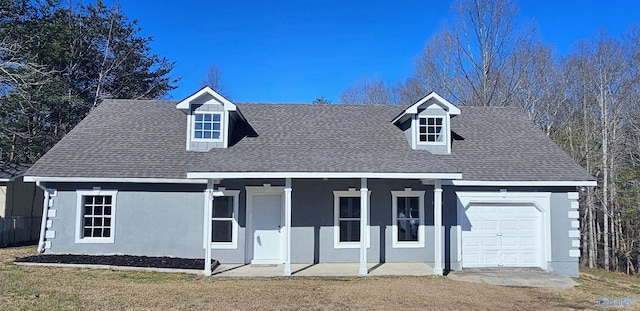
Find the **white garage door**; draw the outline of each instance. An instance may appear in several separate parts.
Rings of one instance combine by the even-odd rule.
[[[486,205],[476,204],[469,207],[466,211],[470,226],[462,230],[462,245],[463,267],[540,267],[541,249],[541,212],[532,205]]]

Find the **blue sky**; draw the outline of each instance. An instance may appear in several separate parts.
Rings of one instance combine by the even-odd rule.
[[[170,95],[175,100],[183,99],[198,89],[210,65],[215,63],[220,68],[225,94],[235,102],[273,102],[308,103],[322,95],[336,104],[341,92],[352,83],[365,77],[378,78],[390,82],[406,79],[414,73],[414,62],[428,40],[457,15],[449,10],[453,1],[415,1],[411,0],[383,1],[374,0],[364,1],[343,0],[339,1],[253,1],[245,0],[223,1],[177,1],[157,0],[152,2],[123,0],[120,5],[129,18],[139,20],[139,26],[143,28],[141,36],[152,36],[151,51],[176,62],[172,75],[181,79]],[[554,47],[558,56],[570,53],[574,44],[582,39],[591,39],[602,29],[615,36],[625,32],[632,23],[640,23],[640,1],[636,0],[515,0],[520,10],[520,22],[536,22],[541,40]]]

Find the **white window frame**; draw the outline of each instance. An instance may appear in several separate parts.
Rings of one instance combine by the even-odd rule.
[[[228,190],[220,188],[216,191],[221,191],[225,197],[226,196],[233,197],[233,214],[231,219],[232,223],[232,242],[211,242],[211,249],[237,249],[238,241],[238,235],[239,227],[238,220],[239,202],[239,198],[240,190]],[[212,213],[212,217],[209,221],[211,222],[211,230],[213,227],[213,220],[229,220],[229,218],[214,218]],[[214,202],[218,197],[214,197]],[[213,210],[213,203],[211,207]]]
[[[191,128],[191,141],[210,142],[222,142],[224,134],[224,127],[225,123],[224,120],[225,114],[220,111],[197,111],[193,112]],[[196,138],[196,115],[206,115],[208,114],[213,115],[217,114],[220,118],[220,127],[219,132],[220,134],[218,138]]]
[[[419,115],[417,119],[416,134],[416,138],[417,144],[422,145],[447,145],[448,134],[447,133],[449,129],[448,124],[448,120],[449,118],[445,115]],[[426,141],[420,141],[420,136],[422,135],[420,132],[420,126],[421,128],[420,121],[422,119],[426,119],[426,123],[427,131],[424,135],[429,135],[428,130],[429,127],[428,122],[428,118],[438,119],[438,118],[442,119],[441,131],[440,135],[442,136],[442,141]]]
[[[424,203],[425,191],[417,191],[408,188],[403,191],[391,191],[392,197],[392,248],[421,248],[425,247],[425,212]],[[419,223],[417,237],[418,235],[418,241],[399,241],[398,237],[397,214],[397,199],[401,197],[417,197],[419,202]]]
[[[360,241],[356,242],[340,242],[340,219],[339,215],[340,209],[340,198],[345,197],[356,197],[360,198],[361,194],[360,190],[356,190],[351,188],[347,191],[333,191],[334,197],[334,248],[354,248],[360,248]],[[366,247],[370,248],[370,204],[370,197],[371,191],[368,191],[367,206],[367,212],[366,235]]]
[[[114,243],[115,240],[116,226],[117,190],[102,190],[99,188],[95,188],[92,190],[76,190],[77,203],[76,218],[76,226],[75,243]],[[84,213],[83,198],[86,196],[112,196],[111,211],[111,232],[110,237],[106,238],[102,237],[83,237],[84,223]]]

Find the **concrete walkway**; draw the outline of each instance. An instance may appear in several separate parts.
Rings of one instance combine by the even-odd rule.
[[[568,277],[548,272],[541,269],[531,268],[476,268],[472,269],[465,269],[461,271],[452,271],[446,276],[451,280],[514,287],[533,287],[556,288],[571,288],[578,285],[575,281]]]
[[[291,264],[292,276],[359,276],[359,263],[322,263],[320,264]],[[268,277],[283,276],[284,270],[284,265],[254,265],[222,264],[213,271],[212,276],[219,277]],[[433,268],[425,263],[388,263],[380,264],[371,262],[368,266],[370,276],[395,275],[401,275],[422,276],[433,275]]]

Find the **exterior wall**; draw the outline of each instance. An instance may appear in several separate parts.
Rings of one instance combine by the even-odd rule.
[[[114,184],[50,184],[46,186],[57,190],[57,195],[52,197],[53,205],[49,210],[55,210],[55,217],[49,217],[52,226],[47,229],[49,235],[53,233],[55,237],[45,239],[51,245],[44,253],[95,254],[99,255],[110,254],[118,254],[196,258],[204,258],[203,237],[203,217],[204,185],[148,185]],[[118,190],[115,215],[114,243],[75,243],[77,202],[76,189],[91,189],[98,186],[103,190]]]
[[[117,254],[203,258],[204,185],[80,184],[51,184],[46,187],[57,189],[57,195],[52,198],[55,216],[49,218],[51,225],[47,230],[55,232],[55,237],[46,239],[51,244],[47,252],[56,253]],[[370,193],[370,246],[367,253],[369,262],[422,262],[433,263],[433,186],[421,184],[418,180],[373,180],[367,180]],[[359,249],[334,248],[334,202],[333,191],[344,191],[354,187],[359,192],[360,179],[303,180],[293,179],[292,184],[292,220],[291,257],[293,263],[353,262],[359,261]],[[514,187],[507,192],[551,192],[550,207],[551,253],[547,269],[565,275],[578,276],[577,248],[570,237],[576,229],[572,211],[577,212],[576,197],[567,194],[575,188],[561,188],[549,189]],[[91,189],[97,185],[103,190],[118,190],[117,199],[114,243],[106,244],[75,243],[77,201],[75,189]],[[391,191],[401,191],[409,187],[417,191],[425,191],[425,247],[413,248],[393,248],[392,200]],[[213,258],[225,263],[249,263],[253,233],[247,230],[246,186],[261,186],[266,183],[274,187],[281,187],[285,184],[283,179],[266,180],[223,180],[219,186],[231,190],[240,190],[238,218],[238,247],[234,249],[212,249]],[[485,191],[499,193],[499,187],[463,187],[443,186],[444,264],[445,270],[458,270],[462,267],[458,249],[457,197],[455,191]]]
[[[552,193],[551,200],[551,230],[552,234],[551,255],[551,260],[549,263],[549,270],[557,273],[574,277],[579,277],[579,258],[580,254],[579,245],[579,239],[577,195],[576,193],[575,199],[570,199],[567,192],[559,192],[557,193]],[[577,241],[577,245],[572,245],[573,241]],[[572,202],[576,203],[572,207]]]

